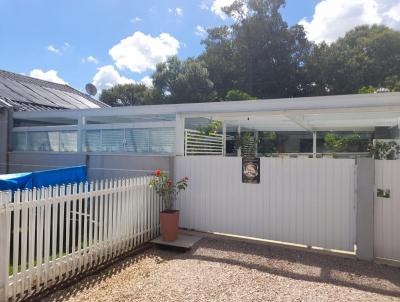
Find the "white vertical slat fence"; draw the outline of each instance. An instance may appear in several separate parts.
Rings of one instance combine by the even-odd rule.
[[[161,208],[160,200],[149,184],[151,176],[116,180],[102,180],[93,182],[12,192],[0,192],[0,301],[15,300],[26,298],[59,282],[76,275],[133,249],[139,245],[159,235],[159,212]]]
[[[375,186],[374,217],[374,257],[400,261],[400,218],[400,161],[396,160],[375,160]],[[390,190],[390,198],[377,197],[377,189]]]
[[[324,248],[354,252],[356,215],[356,184],[355,161],[351,159],[319,159],[261,158],[261,167],[260,184],[243,184],[241,177],[241,157],[190,156],[175,158],[175,178],[179,179],[185,176],[189,177],[189,188],[179,196],[178,206],[181,212],[180,227],[202,231],[225,233]]]

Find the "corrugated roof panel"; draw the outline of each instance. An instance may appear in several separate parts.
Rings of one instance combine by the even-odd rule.
[[[65,93],[85,106],[84,108],[88,108],[86,107],[93,108],[98,108],[98,105],[91,102],[85,98],[80,96],[81,95],[74,94],[67,92],[65,92]]]
[[[2,70],[0,70],[0,97],[4,97],[8,100],[12,100],[16,110],[26,111],[47,109],[48,110],[56,108],[59,109],[80,109],[106,107],[111,107],[106,104],[99,101],[67,85],[50,82]]]
[[[41,97],[43,99],[52,104],[55,104],[52,106],[56,106],[58,107],[60,106],[59,101],[62,101],[58,97],[50,94],[43,88],[39,86],[28,83],[20,83],[25,87]]]
[[[59,107],[68,108],[72,109],[77,107],[72,105],[66,100],[61,97],[59,91],[56,91],[56,93],[54,93],[47,88],[39,86],[36,86],[32,84],[26,83],[22,84],[33,90],[38,94],[39,94],[45,99],[49,101],[55,105],[53,106]]]
[[[0,96],[5,97],[9,99],[20,99],[21,97],[21,95],[14,92],[7,87],[1,81],[5,79],[0,78]]]
[[[77,100],[73,97],[70,96],[67,92],[63,91],[57,91],[54,89],[50,88],[46,88],[46,90],[51,91],[49,92],[55,93],[66,102],[68,103],[71,109],[75,108],[76,109],[83,109],[88,108],[85,104]],[[98,108],[98,106],[94,105],[94,108]],[[89,108],[93,108],[91,107],[89,107]]]
[[[13,92],[21,96],[21,100],[19,99],[14,99],[18,101],[23,101],[31,103],[36,103],[48,106],[57,106],[57,105],[49,101],[44,99],[39,95],[38,95],[21,84],[15,81],[14,81],[7,79],[3,79],[2,83]]]

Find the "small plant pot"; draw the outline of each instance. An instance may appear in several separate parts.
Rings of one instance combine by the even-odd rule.
[[[179,220],[179,211],[177,210],[168,210],[160,213],[161,232],[163,241],[167,241],[169,242],[177,240],[178,236]]]

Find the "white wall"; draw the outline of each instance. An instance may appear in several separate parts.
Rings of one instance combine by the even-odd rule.
[[[261,158],[261,184],[243,184],[241,178],[241,158],[201,156],[175,157],[175,175],[177,179],[186,176],[190,178],[188,190],[180,196],[177,206],[181,211],[181,227],[203,231],[218,232],[307,245],[339,250],[354,251],[356,202],[355,183],[355,161],[351,159],[293,159]]]
[[[169,156],[147,155],[142,155],[123,153],[125,154],[103,153],[82,153],[38,152],[9,152],[9,173],[36,171],[83,165],[87,165],[88,169],[88,176],[90,180],[99,179],[122,178],[151,175],[155,169],[161,169],[171,174],[173,173],[173,157]]]
[[[396,260],[400,261],[400,161],[382,160],[375,160],[375,186],[374,227],[374,234],[375,238],[374,243],[374,249],[375,257]],[[376,197],[376,189],[390,189],[390,198]]]

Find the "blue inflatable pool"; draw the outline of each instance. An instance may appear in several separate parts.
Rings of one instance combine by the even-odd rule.
[[[87,171],[86,166],[78,166],[76,167],[72,167],[50,170],[21,173],[0,175],[0,191],[9,190],[15,191],[16,190],[30,189],[34,187],[38,188],[56,185],[84,182],[87,181]]]

